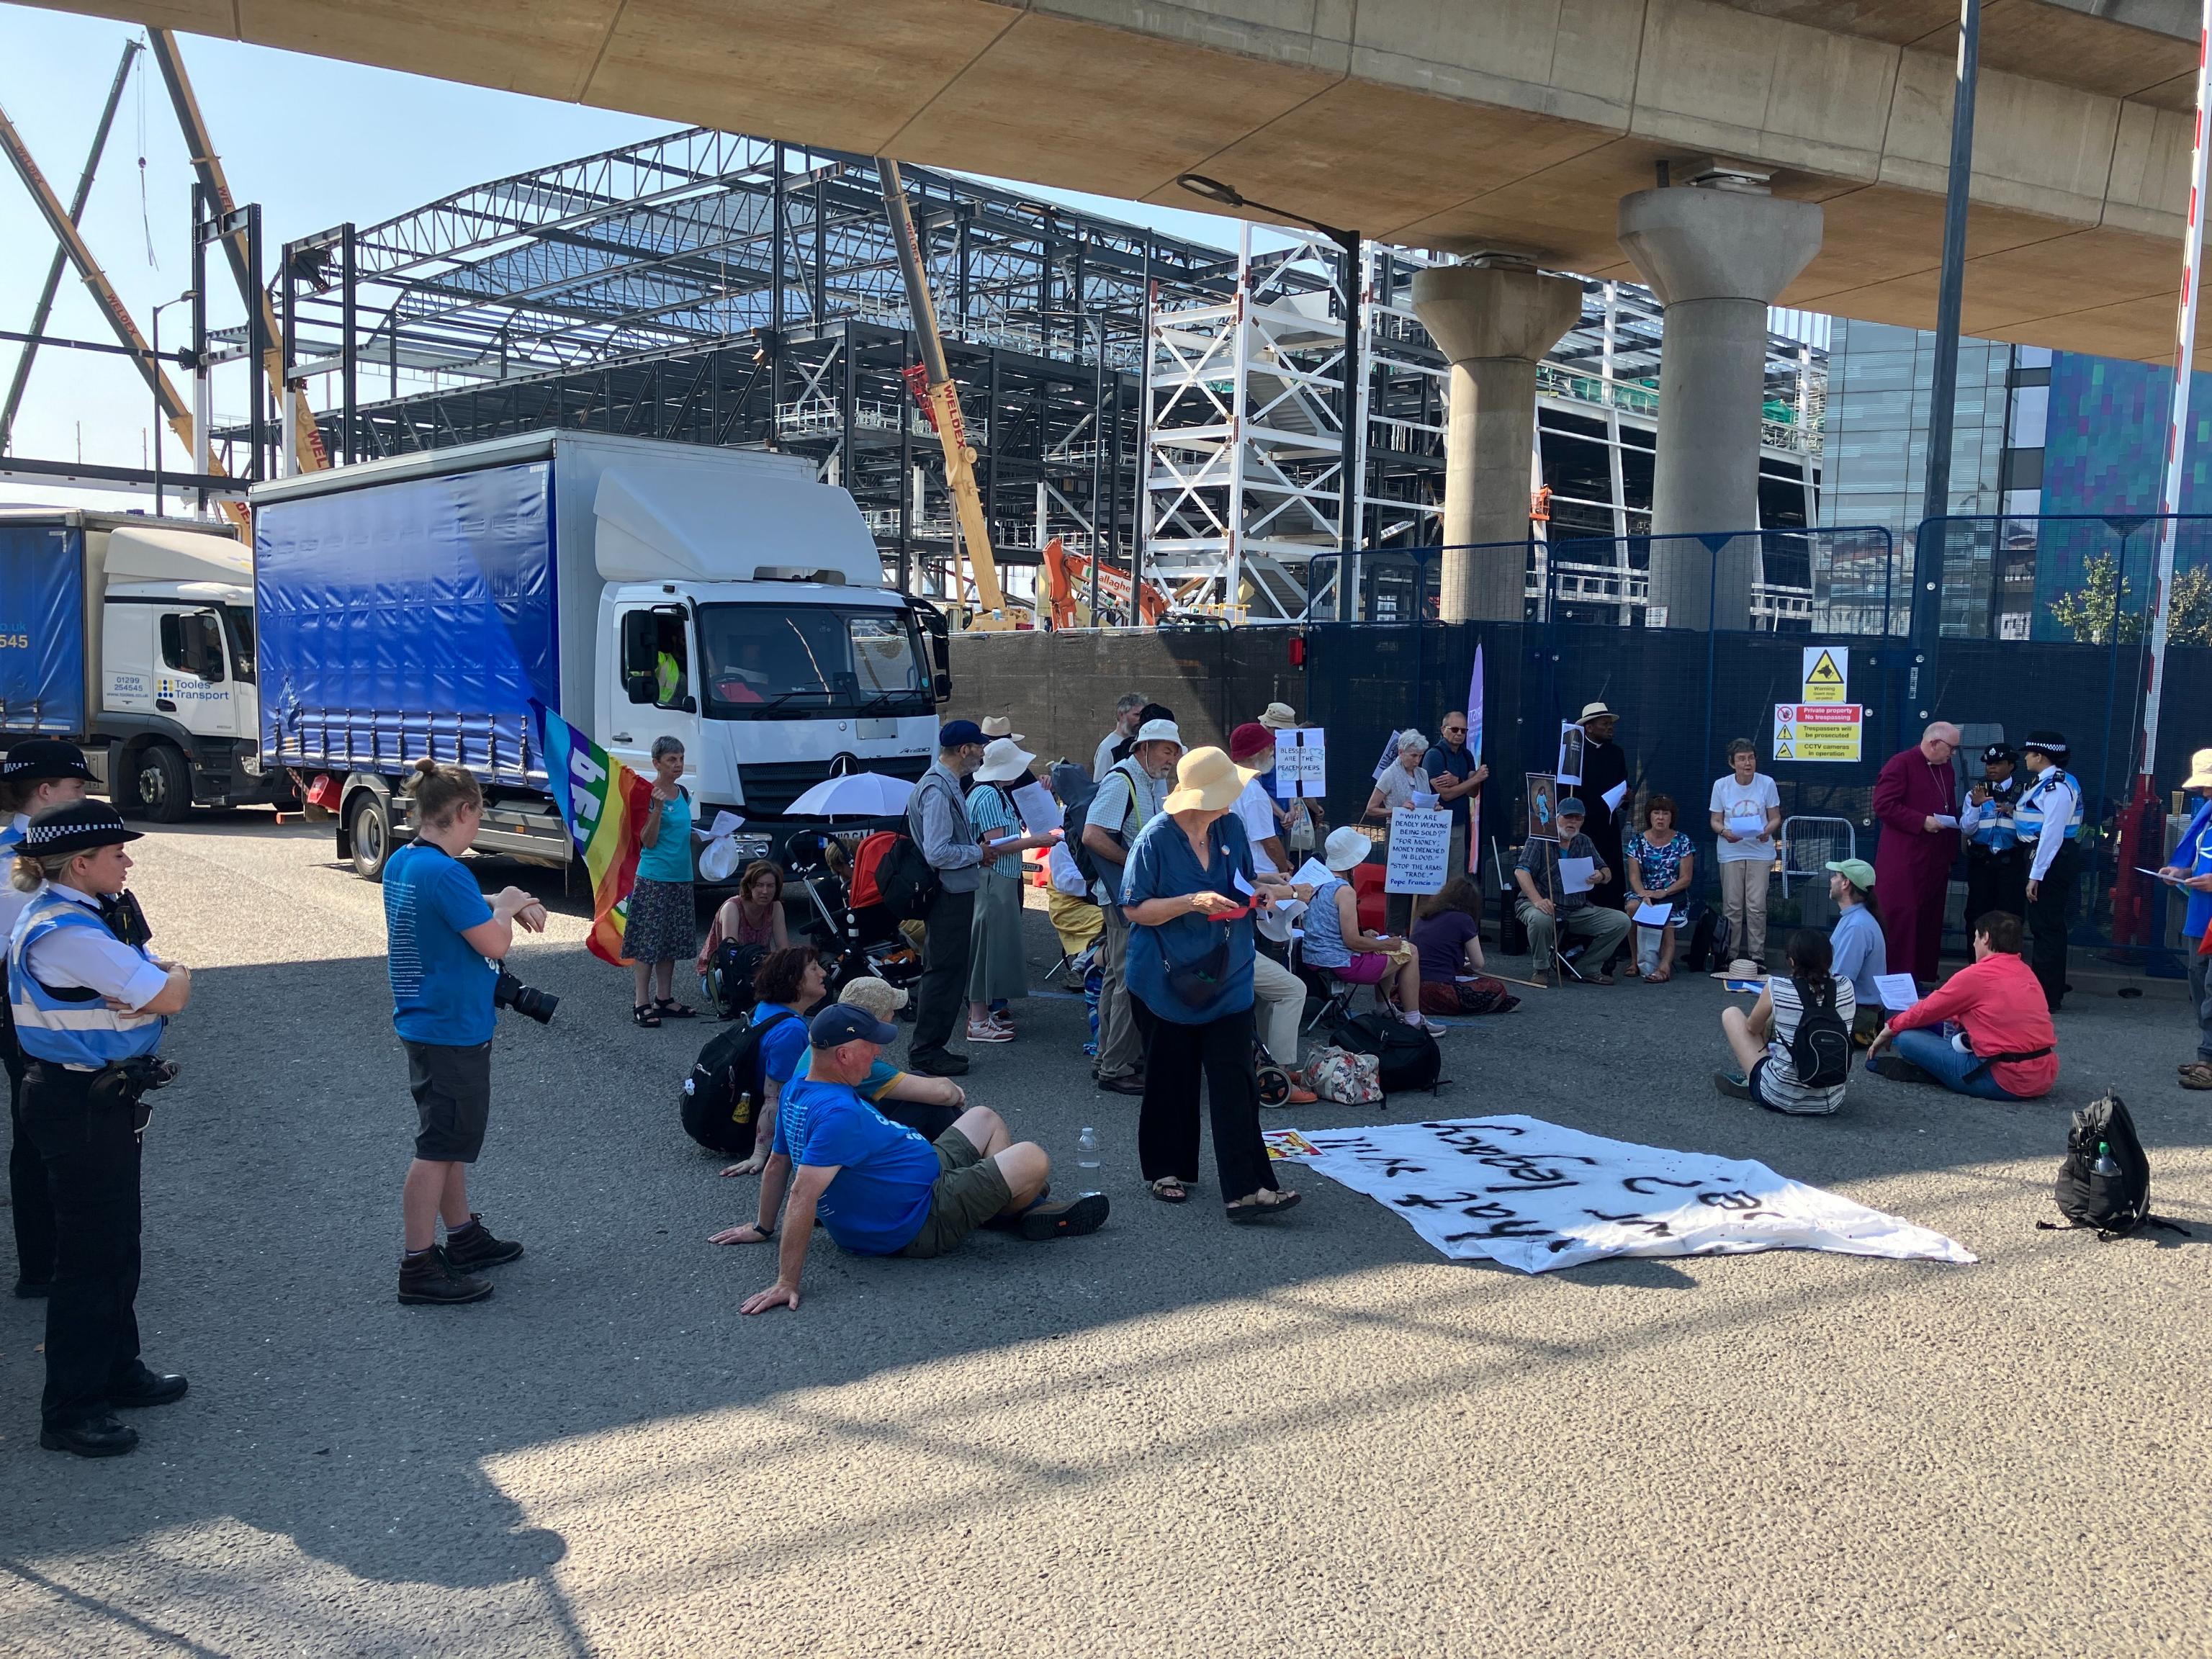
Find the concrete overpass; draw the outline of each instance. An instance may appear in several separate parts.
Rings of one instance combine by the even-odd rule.
[[[1645,281],[1666,303],[1653,531],[1740,530],[1754,524],[1759,378],[1769,301],[1914,326],[1934,323],[1956,30],[1957,0],[62,0],[64,8],[585,103],[1158,204],[1198,204],[1174,179],[1202,171],[1253,198],[1390,241],[1493,258],[1424,273],[1415,303],[1455,365],[1444,541],[1462,544],[1523,537],[1534,364],[1575,316],[1571,284],[1539,267]],[[1986,0],[1963,326],[1983,337],[2152,361],[2170,356],[2197,60],[2194,0]],[[1753,553],[1654,552],[1652,599],[1676,616],[1747,622]],[[1446,615],[1519,616],[1522,573],[1446,556]]]

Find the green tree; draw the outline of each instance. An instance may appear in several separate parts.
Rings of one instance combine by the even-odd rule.
[[[2140,609],[2130,608],[2133,584],[2118,580],[2114,556],[2103,553],[2085,562],[2081,586],[2051,601],[2052,618],[2078,641],[2100,645],[2112,642],[2116,613],[2119,643],[2134,643],[2144,637],[2148,621]],[[2175,574],[2168,612],[2169,642],[2175,645],[2212,646],[2212,568],[2200,565]]]

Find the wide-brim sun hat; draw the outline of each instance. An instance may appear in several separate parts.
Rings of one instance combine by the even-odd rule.
[[[2212,748],[2197,750],[2192,757],[2192,771],[2181,787],[2185,788],[2212,788]]]
[[[1584,723],[1591,720],[1600,718],[1618,718],[1618,714],[1601,700],[1589,702],[1584,706],[1577,718],[1577,724]]]
[[[1332,831],[1324,844],[1323,862],[1333,872],[1352,868],[1364,862],[1373,850],[1374,843],[1370,837],[1346,825]]]
[[[1162,802],[1162,811],[1170,813],[1189,811],[1221,811],[1232,807],[1258,772],[1237,766],[1220,748],[1207,746],[1187,752],[1177,763],[1176,787]]]
[[[1133,745],[1152,742],[1168,742],[1182,748],[1182,741],[1178,725],[1171,720],[1156,719],[1146,722],[1139,727],[1133,740]]]
[[[1025,742],[1025,734],[1012,732],[1010,717],[1001,715],[993,715],[986,718],[981,723],[981,729],[987,738],[1011,738],[1016,743]]]
[[[1295,711],[1287,704],[1279,702],[1271,702],[1259,716],[1257,723],[1271,730],[1297,729],[1299,722]]]
[[[1034,753],[1022,750],[1016,739],[1007,737],[994,738],[986,747],[983,758],[974,775],[978,781],[991,782],[1010,781],[1028,775],[1036,758]]]

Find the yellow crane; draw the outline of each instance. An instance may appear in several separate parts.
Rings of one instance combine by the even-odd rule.
[[[975,572],[978,605],[964,622],[969,630],[1004,632],[1017,626],[1008,615],[975,473],[975,451],[967,442],[957,386],[952,380],[936,319],[924,261],[896,162],[879,156],[876,162],[888,216],[896,246],[914,327],[921,357],[921,397],[944,452],[947,484],[957,510],[960,532]]]

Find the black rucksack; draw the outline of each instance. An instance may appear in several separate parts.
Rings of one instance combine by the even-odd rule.
[[[1790,1044],[1791,1068],[1802,1087],[1826,1089],[1842,1086],[1848,1079],[1851,1054],[1850,1030],[1838,1013],[1836,984],[1832,978],[1826,997],[1816,1000],[1803,981],[1793,977],[1791,981],[1801,1005],[1800,1018]]]
[[[939,873],[927,861],[921,848],[909,835],[899,835],[883,855],[875,872],[882,904],[893,918],[902,921],[924,919],[938,896],[940,884]]]
[[[678,1106],[684,1131],[698,1144],[728,1158],[746,1158],[755,1151],[759,1105],[765,1091],[762,1042],[766,1033],[798,1015],[786,1009],[761,1021],[745,1020],[717,1035],[703,1047],[683,1086]]]
[[[2116,1094],[2109,1092],[2073,1113],[2065,1154],[2054,1183],[2054,1197],[2069,1227],[2095,1230],[2101,1240],[2115,1239],[2146,1224],[2185,1233],[2187,1229],[2151,1215],[2148,1210],[2149,1165],[2127,1108]],[[2038,1222],[2039,1229],[2057,1230],[2057,1224]]]
[[[1729,965],[1730,929],[1726,916],[1720,910],[1709,907],[1703,910],[1692,933],[1685,963],[1685,971],[1693,973],[1717,971]]]
[[[1375,1055],[1379,1060],[1379,1080],[1386,1093],[1426,1089],[1432,1093],[1441,1085],[1441,1052],[1433,1036],[1424,1028],[1408,1024],[1395,1015],[1377,1011],[1343,1018],[1332,1029],[1335,1045],[1355,1053]]]
[[[737,1019],[750,1012],[757,1000],[753,981],[769,952],[765,945],[726,939],[720,944],[710,960],[705,978],[707,993],[719,1016],[725,1020]]]
[[[1106,884],[1109,891],[1117,890],[1123,867],[1102,863],[1083,840],[1088,812],[1100,790],[1095,787],[1079,806],[1073,803],[1065,803],[1065,836],[1078,869],[1088,881]],[[1128,770],[1133,763],[1117,763],[1115,770],[1123,771],[1131,784],[1133,801],[1136,777]],[[1104,827],[1117,843],[1125,846],[1121,824]]]

